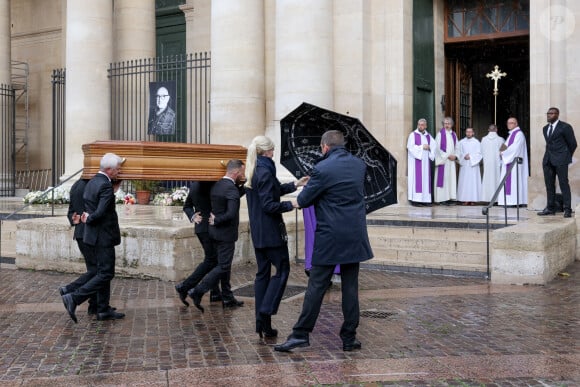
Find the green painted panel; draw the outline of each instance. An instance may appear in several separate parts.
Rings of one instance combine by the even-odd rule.
[[[420,118],[425,118],[428,123],[428,131],[433,134],[436,130],[435,115],[435,91],[434,86],[435,82],[434,61],[434,39],[433,16],[433,0],[413,0],[413,78],[414,82],[413,87],[413,130],[416,122]]]

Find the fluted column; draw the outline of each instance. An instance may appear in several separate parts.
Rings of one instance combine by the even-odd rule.
[[[69,176],[83,166],[83,156],[81,145],[98,140],[106,140],[110,138],[110,103],[109,82],[107,76],[107,69],[113,57],[113,6],[111,0],[90,1],[80,0],[68,0],[66,18],[66,105],[65,176]]]
[[[255,135],[264,134],[265,120],[264,21],[264,7],[263,0],[247,0],[242,2],[237,0],[212,0],[211,5],[211,40],[212,72],[211,95],[211,142],[218,144],[238,144],[247,145]]]
[[[155,29],[155,2],[152,0],[145,1],[141,0],[114,0],[114,28],[115,34],[114,38],[115,46],[115,51],[114,55],[115,61],[123,61],[154,57],[156,52]]]

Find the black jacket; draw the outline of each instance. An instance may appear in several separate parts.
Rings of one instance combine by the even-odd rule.
[[[241,194],[240,189],[230,178],[223,178],[214,184],[210,192],[212,213],[215,214],[214,225],[209,225],[209,229],[210,237],[215,240],[225,242],[237,242],[238,236],[240,198]]]
[[[270,158],[262,156],[258,156],[254,173],[252,177],[252,189],[246,188],[246,197],[248,205],[250,227],[252,240],[255,248],[275,247],[282,246],[285,242],[282,238],[280,230],[283,223],[282,213],[291,211],[293,207],[290,201],[280,201],[280,196],[296,191],[294,183],[283,184],[278,181],[274,162]]]
[[[559,120],[557,124],[553,130],[551,135],[547,138],[547,133],[549,126],[549,124],[543,127],[543,133],[546,143],[546,147],[542,165],[546,165],[550,164],[556,166],[567,165],[572,162],[572,156],[577,146],[577,144],[572,126],[567,123]]]
[[[187,215],[189,221],[192,222],[193,217],[196,212],[200,212],[202,217],[201,223],[195,225],[195,230],[196,234],[209,232],[209,224],[208,220],[210,215],[211,209],[210,190],[216,182],[208,182],[204,181],[200,182],[195,182],[191,183],[188,195],[185,201],[183,208],[184,213]]]
[[[97,173],[86,185],[83,196],[85,204],[85,210],[89,215],[86,221],[83,240],[86,244],[95,246],[108,247],[119,245],[121,241],[120,231],[117,214],[115,208],[115,198],[112,185],[108,177],[102,173]]]
[[[85,211],[83,195],[84,194],[84,190],[89,180],[90,179],[78,179],[72,186],[70,190],[70,201],[67,216],[70,224],[75,227],[73,239],[83,239],[85,225],[81,222],[75,225],[73,221],[72,217],[74,213],[81,215]]]

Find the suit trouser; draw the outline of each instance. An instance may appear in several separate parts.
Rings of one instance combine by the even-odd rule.
[[[211,239],[208,232],[195,233],[196,234],[202,246],[204,253],[204,260],[199,264],[191,275],[182,282],[182,284],[185,290],[189,290],[195,287],[212,269],[216,267],[218,263],[217,254],[217,250],[215,244]],[[220,290],[218,284],[215,287],[211,289],[212,294],[219,294]]]
[[[311,270],[302,310],[300,317],[294,326],[292,336],[299,338],[307,338],[312,331],[314,327],[320,311],[324,295],[330,284],[335,265],[323,265],[325,266],[314,265]],[[343,342],[352,342],[356,337],[356,330],[359,324],[360,312],[358,294],[358,285],[359,263],[340,264],[341,270],[342,310],[344,320],[340,332],[340,336]]]
[[[97,312],[102,313],[107,312],[109,308],[110,296],[110,283],[114,276],[115,272],[115,251],[114,246],[109,247],[93,246],[97,263],[97,273],[87,282],[71,294],[76,305],[80,305],[94,294],[97,294]]]
[[[255,252],[258,268],[254,284],[255,296],[255,305],[256,319],[260,319],[259,314],[274,315],[276,314],[285,290],[290,271],[289,254],[287,244],[277,247],[259,248],[255,248]],[[272,264],[276,270],[275,276],[271,276],[271,270]]]
[[[547,208],[552,211],[556,211],[555,198],[556,200],[555,181],[557,175],[558,180],[562,194],[564,211],[565,209],[571,210],[571,194],[568,176],[568,164],[555,166],[549,163],[547,164],[543,164],[544,177],[547,195]]]
[[[71,293],[82,286],[97,274],[97,263],[94,252],[93,246],[90,246],[84,243],[82,238],[77,238],[76,241],[80,251],[84,258],[87,271],[72,282],[66,285],[67,292]],[[89,300],[89,308],[97,308],[97,298],[96,294],[91,296]]]
[[[235,250],[235,242],[214,241],[217,251],[218,265],[213,268],[196,287],[197,291],[204,293],[216,287],[221,279],[221,291],[223,300],[226,301],[233,298],[233,293],[231,290],[230,276],[231,278],[231,267]]]

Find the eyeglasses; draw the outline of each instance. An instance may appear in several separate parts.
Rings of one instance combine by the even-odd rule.
[[[168,95],[157,95],[156,97],[157,99],[166,98],[170,96]]]

